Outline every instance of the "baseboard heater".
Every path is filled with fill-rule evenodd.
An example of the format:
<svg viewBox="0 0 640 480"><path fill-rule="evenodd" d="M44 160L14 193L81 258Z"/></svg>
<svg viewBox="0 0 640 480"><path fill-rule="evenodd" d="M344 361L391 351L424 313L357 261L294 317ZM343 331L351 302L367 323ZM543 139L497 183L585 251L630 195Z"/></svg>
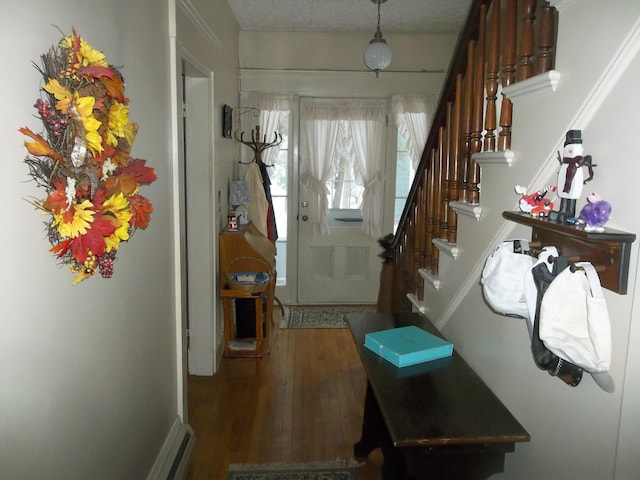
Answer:
<svg viewBox="0 0 640 480"><path fill-rule="evenodd" d="M183 424L178 417L173 425L157 458L153 468L147 480L183 480L186 476L189 466L191 456L195 444L196 438L192 428L187 424Z"/></svg>

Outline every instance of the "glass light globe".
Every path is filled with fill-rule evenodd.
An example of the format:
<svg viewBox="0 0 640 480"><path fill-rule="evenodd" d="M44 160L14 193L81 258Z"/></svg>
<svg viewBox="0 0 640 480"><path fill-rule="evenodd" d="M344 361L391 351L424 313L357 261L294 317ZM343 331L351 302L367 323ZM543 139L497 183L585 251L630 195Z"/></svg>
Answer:
<svg viewBox="0 0 640 480"><path fill-rule="evenodd" d="M371 40L364 53L364 62L368 68L375 71L377 76L380 71L385 69L390 65L392 57L392 53L390 48L384 39L380 38L375 38Z"/></svg>

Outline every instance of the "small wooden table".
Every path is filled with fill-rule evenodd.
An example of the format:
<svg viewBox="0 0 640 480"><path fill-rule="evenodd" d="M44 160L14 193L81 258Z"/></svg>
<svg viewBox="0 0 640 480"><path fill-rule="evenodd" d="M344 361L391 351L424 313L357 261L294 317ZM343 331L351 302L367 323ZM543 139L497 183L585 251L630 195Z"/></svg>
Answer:
<svg viewBox="0 0 640 480"><path fill-rule="evenodd" d="M270 337L270 322L264 319L263 310L263 301L266 292L273 280L269 281L252 292L242 290L225 288L220 291L220 295L223 304L224 320L224 344L223 357L262 357L267 350ZM253 307L254 336L250 338L237 338L237 322L241 320L235 315L234 302L242 299L254 302Z"/></svg>
<svg viewBox="0 0 640 480"><path fill-rule="evenodd" d="M384 480L417 479L456 479L463 480L484 479L493 474L503 471L505 453L515 450L515 442L525 442L530 440L529 434L455 350L451 357L408 367L398 368L363 346L366 333L403 326L414 325L441 336L433 324L420 313L402 314L353 314L348 316L348 324L368 378L361 438L354 448L355 457L365 457L376 448L381 448L384 457L383 476Z"/></svg>

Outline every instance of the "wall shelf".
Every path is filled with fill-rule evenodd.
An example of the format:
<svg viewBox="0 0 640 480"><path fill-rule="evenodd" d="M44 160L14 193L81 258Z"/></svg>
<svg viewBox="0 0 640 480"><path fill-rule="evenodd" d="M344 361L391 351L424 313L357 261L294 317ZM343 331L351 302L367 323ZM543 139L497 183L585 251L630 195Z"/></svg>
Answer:
<svg viewBox="0 0 640 480"><path fill-rule="evenodd" d="M627 292L631 244L635 241L636 235L631 233L606 228L604 232L589 232L584 230L584 226L561 224L550 220L546 217L533 217L526 213L506 211L501 215L506 219L532 228L532 242L538 242L544 246L556 246L561 255L571 257L579 257L579 261L589 261L595 266L605 267L599 274L601 283L603 287L620 294L626 294Z"/></svg>

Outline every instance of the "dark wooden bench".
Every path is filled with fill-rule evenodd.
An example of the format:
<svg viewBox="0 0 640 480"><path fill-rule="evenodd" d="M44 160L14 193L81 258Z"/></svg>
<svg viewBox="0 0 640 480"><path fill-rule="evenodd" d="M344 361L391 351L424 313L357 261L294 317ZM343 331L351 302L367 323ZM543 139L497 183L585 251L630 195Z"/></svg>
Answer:
<svg viewBox="0 0 640 480"><path fill-rule="evenodd" d="M505 453L514 451L516 442L529 442L530 435L457 352L454 344L454 353L451 357L408 367L398 368L364 347L365 333L403 326L414 325L441 336L432 323L421 314L353 314L348 316L348 323L368 378L361 439L354 447L355 457L365 457L376 448L381 448L384 457L383 476L384 480L417 479L458 479L463 480L484 479L493 474L503 471Z"/></svg>

